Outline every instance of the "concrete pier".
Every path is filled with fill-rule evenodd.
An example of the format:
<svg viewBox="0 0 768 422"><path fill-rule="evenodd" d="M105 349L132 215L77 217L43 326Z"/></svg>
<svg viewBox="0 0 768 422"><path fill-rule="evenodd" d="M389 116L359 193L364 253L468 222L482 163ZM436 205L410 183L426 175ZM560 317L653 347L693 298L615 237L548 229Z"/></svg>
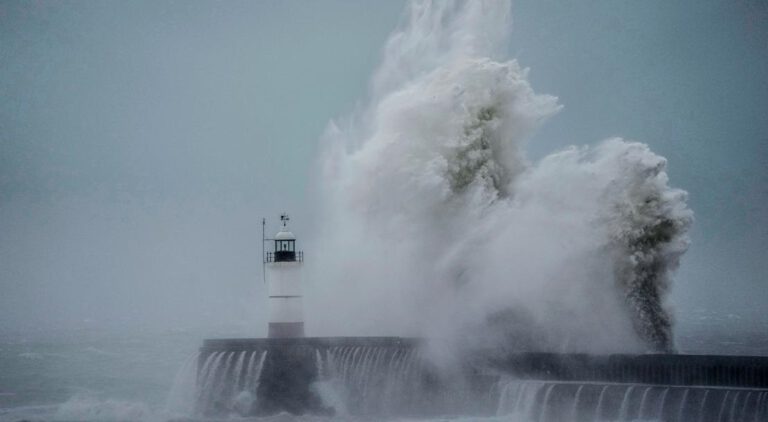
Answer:
<svg viewBox="0 0 768 422"><path fill-rule="evenodd" d="M602 355L539 353L512 354L489 362L493 366L521 378L532 379L570 381L588 381L686 386L708 386L754 388L768 388L768 357L665 354L621 355Z"/></svg>
<svg viewBox="0 0 768 422"><path fill-rule="evenodd" d="M680 412L697 411L704 406L738 406L739 415L768 416L768 357L657 354L635 355L602 355L539 353L510 354L500 357L470 356L449 370L435 366L422 354L421 339L392 337L311 337L305 338L232 339L206 340L202 346L198 366L199 412L205 414L227 414L236 409L244 415L262 415L285 411L295 414L334 414L340 404L324 402L320 388L336 388L348 407L344 412L372 415L395 412L405 416L441 415L494 415L504 406L500 397L511 394L505 386L511 382L531 384L525 389L538 392L529 397L540 409L572 402L570 409L587 406L592 413L613 412L619 417L622 408L640 410L636 401L657 400L658 412L673 412L671 405ZM692 405L693 400L703 400L701 407ZM646 397L635 397L642 388ZM538 410L548 416L553 411Z"/></svg>

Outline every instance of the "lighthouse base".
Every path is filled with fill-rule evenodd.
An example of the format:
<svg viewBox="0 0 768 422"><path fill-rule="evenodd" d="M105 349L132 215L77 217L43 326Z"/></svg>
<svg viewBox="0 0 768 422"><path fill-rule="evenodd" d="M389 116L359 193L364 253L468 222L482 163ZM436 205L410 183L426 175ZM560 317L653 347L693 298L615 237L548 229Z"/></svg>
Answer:
<svg viewBox="0 0 768 422"><path fill-rule="evenodd" d="M270 322L268 328L268 338L287 338L304 337L304 322Z"/></svg>

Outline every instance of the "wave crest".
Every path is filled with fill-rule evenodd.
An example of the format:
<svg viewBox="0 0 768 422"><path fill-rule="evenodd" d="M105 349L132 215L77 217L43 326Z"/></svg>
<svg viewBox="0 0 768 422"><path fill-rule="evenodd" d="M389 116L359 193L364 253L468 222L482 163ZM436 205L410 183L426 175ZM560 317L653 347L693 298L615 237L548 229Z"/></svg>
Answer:
<svg viewBox="0 0 768 422"><path fill-rule="evenodd" d="M556 97L534 93L528 81L528 72L515 61L500 61L498 52L504 50L509 29L509 3L504 1L450 2L413 2L404 27L395 32L386 46L383 63L374 77L372 100L363 111L350 117L346 128L332 123L325 140L320 187L323 239L312 273L321 275L307 301L317 332L327 328L330 333L420 335L454 339L459 343L516 349L606 351L670 350L672 319L663 302L673 273L688 245L686 233L693 219L684 192L667 186L666 161L643 144L612 138L593 147L570 147L532 163L525 158L525 145L532 132L560 109Z"/></svg>

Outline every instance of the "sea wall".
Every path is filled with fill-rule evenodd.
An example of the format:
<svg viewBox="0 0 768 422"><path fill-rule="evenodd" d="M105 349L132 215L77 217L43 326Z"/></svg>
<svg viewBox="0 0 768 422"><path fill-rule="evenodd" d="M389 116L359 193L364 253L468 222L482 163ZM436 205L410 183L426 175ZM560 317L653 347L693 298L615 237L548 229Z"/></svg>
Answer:
<svg viewBox="0 0 768 422"><path fill-rule="evenodd" d="M408 354L417 350L418 339L390 337L322 337L324 338L214 339L205 341L198 357L198 414L225 414L234 410L239 413L251 415L269 414L285 411L295 414L311 413L316 414L332 414L340 410L324 404L322 392L317 389L317 383L334 378L338 369L345 369L343 376L350 377L359 373L363 365L368 365L371 372L385 368L376 368L370 360L373 353L379 354L379 365L385 361L402 363ZM242 397L238 402L237 397L242 391L247 391L253 397ZM365 353L369 360L364 362Z"/></svg>
<svg viewBox="0 0 768 422"><path fill-rule="evenodd" d="M581 354L521 353L487 361L491 365L511 375L526 379L569 381L589 381L640 384L674 385L681 386L707 386L753 388L768 388L768 357L665 354L621 355L606 355L600 356Z"/></svg>
<svg viewBox="0 0 768 422"><path fill-rule="evenodd" d="M594 356L581 354L526 353L492 357L479 353L452 368L436 367L424 353L420 339L389 337L341 337L334 338L236 339L206 340L201 350L198 366L198 413L208 415L260 415L286 411L291 413L419 416L428 415L487 415L521 413L539 420L560 420L568 415L573 420L591 420L601 415L617 420L644 418L687 420L699 414L723 413L721 420L768 417L768 358L741 356L704 356L663 354Z"/></svg>

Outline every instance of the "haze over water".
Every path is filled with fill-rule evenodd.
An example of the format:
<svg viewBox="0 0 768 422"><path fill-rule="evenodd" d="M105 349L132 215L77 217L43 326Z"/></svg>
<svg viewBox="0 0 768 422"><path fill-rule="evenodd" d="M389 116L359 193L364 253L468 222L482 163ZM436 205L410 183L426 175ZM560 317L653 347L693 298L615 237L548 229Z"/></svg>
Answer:
<svg viewBox="0 0 768 422"><path fill-rule="evenodd" d="M686 11L667 4L576 7L487 1L408 4L394 33L399 5L289 4L75 5L8 3L0 8L5 63L2 67L0 202L0 420L31 418L59 420L162 419L174 375L205 337L264 336L266 295L260 283L260 217L289 210L307 257L307 327L310 335L416 335L449 339L460 352L466 341L514 348L602 352L662 350L743 354L767 354L764 280L768 234L764 210L768 129L761 116L766 110L766 8L749 1L730 6L691 2ZM678 50L712 53L708 59ZM543 54L554 43L557 55ZM592 19L601 31L588 30Z"/></svg>

